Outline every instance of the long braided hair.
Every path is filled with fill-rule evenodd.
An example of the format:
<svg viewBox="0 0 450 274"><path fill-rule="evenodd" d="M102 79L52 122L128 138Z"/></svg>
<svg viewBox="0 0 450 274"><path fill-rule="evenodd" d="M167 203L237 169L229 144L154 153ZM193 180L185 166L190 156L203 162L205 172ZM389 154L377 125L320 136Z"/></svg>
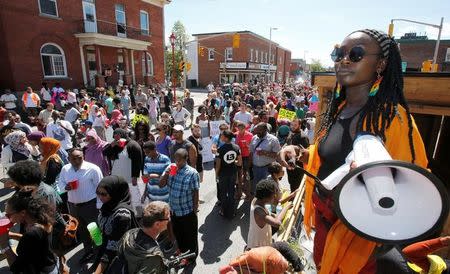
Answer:
<svg viewBox="0 0 450 274"><path fill-rule="evenodd" d="M412 135L413 126L409 109L403 93L403 80L401 64L401 58L398 46L394 39L381 32L374 30L359 30L358 32L362 32L367 34L377 41L382 51L382 57L387 59L385 70L381 72L382 80L380 84L378 92L373 96L369 96L367 102L361 110L358 118L356 130L357 134L361 132L370 132L380 137L384 141L386 141L385 131L390 125L396 114L400 117L398 111L398 103L406 110L408 123L408 134L411 153L413 164L415 160L415 154ZM321 143L327 138L332 126L336 121L340 111L342 110L341 105L346 100L346 87L342 87L337 93L338 86L337 82L332 94L331 102L328 105L327 111L323 115L321 124L318 131L319 143Z"/></svg>

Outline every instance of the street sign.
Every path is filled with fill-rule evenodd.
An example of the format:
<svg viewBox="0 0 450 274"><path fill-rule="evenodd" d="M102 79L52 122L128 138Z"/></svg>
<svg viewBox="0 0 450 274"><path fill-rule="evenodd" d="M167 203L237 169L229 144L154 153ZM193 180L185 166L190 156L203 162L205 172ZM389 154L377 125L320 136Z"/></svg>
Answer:
<svg viewBox="0 0 450 274"><path fill-rule="evenodd" d="M186 63L186 71L190 71L191 69L191 65L192 67L191 63Z"/></svg>

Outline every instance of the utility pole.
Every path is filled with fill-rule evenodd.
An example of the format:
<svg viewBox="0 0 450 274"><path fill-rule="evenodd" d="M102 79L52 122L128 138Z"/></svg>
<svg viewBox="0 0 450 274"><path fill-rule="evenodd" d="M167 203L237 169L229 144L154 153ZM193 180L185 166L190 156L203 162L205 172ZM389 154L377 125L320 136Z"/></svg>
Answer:
<svg viewBox="0 0 450 274"><path fill-rule="evenodd" d="M268 78L268 84L271 80L271 61L272 57L271 59L272 54L271 53L272 37L272 30L276 30L279 28L276 28L270 27L270 31L269 40L270 40L269 45L269 50L268 71L268 75L267 80Z"/></svg>

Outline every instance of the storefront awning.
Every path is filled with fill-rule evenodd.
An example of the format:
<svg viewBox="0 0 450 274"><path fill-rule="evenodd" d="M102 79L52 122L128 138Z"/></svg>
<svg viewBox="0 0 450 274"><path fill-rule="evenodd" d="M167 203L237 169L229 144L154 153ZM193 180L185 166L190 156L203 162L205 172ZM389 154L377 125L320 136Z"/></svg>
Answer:
<svg viewBox="0 0 450 274"><path fill-rule="evenodd" d="M114 36L97 33L79 33L74 35L77 37L81 46L88 45L98 45L110 47L123 48L135 50L146 50L151 44L150 42L133 39Z"/></svg>

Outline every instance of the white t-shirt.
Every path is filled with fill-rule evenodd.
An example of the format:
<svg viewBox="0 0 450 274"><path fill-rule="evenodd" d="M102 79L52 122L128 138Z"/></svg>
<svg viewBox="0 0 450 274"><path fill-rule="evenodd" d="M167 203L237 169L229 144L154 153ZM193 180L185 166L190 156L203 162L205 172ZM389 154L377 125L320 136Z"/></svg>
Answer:
<svg viewBox="0 0 450 274"><path fill-rule="evenodd" d="M17 99L15 95L11 94L3 94L0 98L0 100L1 102L5 102L5 108L8 109L12 109L16 108L15 100L16 102L17 100Z"/></svg>
<svg viewBox="0 0 450 274"><path fill-rule="evenodd" d="M96 116L93 122L92 126L95 127L105 127L106 117L102 115L98 116Z"/></svg>
<svg viewBox="0 0 450 274"><path fill-rule="evenodd" d="M43 87L42 87L40 92L42 97L43 97L43 100L48 102L51 101L51 95L48 89L46 89Z"/></svg>
<svg viewBox="0 0 450 274"><path fill-rule="evenodd" d="M65 115L65 120L70 122L71 123L75 122L75 121L77 117L80 113L76 108L73 107L67 111Z"/></svg>
<svg viewBox="0 0 450 274"><path fill-rule="evenodd" d="M68 92L67 97L67 102L69 103L73 103L73 104L77 102L76 99L76 94L73 92Z"/></svg>
<svg viewBox="0 0 450 274"><path fill-rule="evenodd" d="M61 147L66 150L73 148L72 140L71 139L71 135L63 128L59 125L57 124L59 123L74 134L75 132L70 122L69 122L65 120L59 120L56 125L53 121L47 125L46 132L47 137L53 138L61 142Z"/></svg>
<svg viewBox="0 0 450 274"><path fill-rule="evenodd" d="M251 123L252 119L252 115L248 112L243 113L240 111L234 115L234 121L240 121L247 125L247 124Z"/></svg>

